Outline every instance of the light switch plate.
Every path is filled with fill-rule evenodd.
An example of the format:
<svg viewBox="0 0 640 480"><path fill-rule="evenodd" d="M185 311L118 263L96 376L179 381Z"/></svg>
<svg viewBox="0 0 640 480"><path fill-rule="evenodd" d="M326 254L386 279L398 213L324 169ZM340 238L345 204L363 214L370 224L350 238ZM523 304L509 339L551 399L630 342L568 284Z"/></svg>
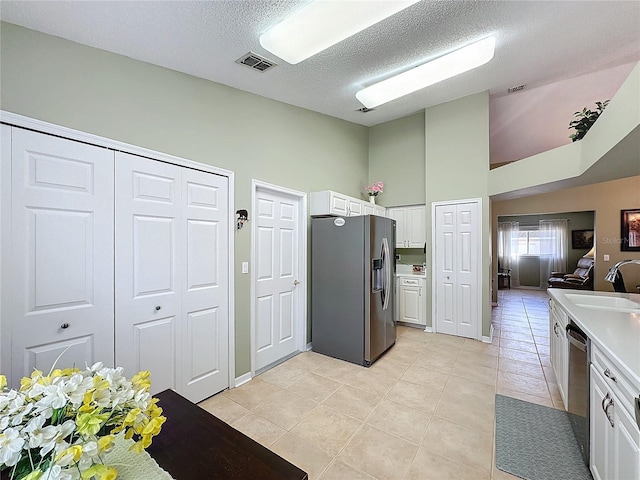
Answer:
<svg viewBox="0 0 640 480"><path fill-rule="evenodd" d="M604 254L604 256L603 260L606 261L610 261L610 256L608 254Z"/></svg>
<svg viewBox="0 0 640 480"><path fill-rule="evenodd" d="M244 274L248 273L249 269L249 265L248 262L242 262L242 273Z"/></svg>

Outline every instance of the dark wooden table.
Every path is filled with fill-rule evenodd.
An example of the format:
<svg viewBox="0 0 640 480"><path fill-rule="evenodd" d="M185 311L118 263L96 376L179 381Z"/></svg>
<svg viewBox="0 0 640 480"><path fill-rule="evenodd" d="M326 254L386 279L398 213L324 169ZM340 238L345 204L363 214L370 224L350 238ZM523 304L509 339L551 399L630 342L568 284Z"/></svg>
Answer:
<svg viewBox="0 0 640 480"><path fill-rule="evenodd" d="M167 390L157 395L159 401L158 405L162 407L167 420L158 436L153 438L153 443L147 450L157 463L177 480L205 480L212 479L239 480L244 479L259 480L308 480L307 474L297 467L178 394L171 390Z"/></svg>

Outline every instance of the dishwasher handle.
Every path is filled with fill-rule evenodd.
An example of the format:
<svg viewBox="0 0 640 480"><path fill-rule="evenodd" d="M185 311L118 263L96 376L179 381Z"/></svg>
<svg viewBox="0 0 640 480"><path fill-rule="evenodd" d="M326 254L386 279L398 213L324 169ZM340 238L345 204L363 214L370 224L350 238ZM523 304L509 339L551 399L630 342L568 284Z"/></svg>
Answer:
<svg viewBox="0 0 640 480"><path fill-rule="evenodd" d="M579 328L569 323L566 327L566 335L569 342L575 347L584 352L588 351L587 350L587 339L583 332Z"/></svg>

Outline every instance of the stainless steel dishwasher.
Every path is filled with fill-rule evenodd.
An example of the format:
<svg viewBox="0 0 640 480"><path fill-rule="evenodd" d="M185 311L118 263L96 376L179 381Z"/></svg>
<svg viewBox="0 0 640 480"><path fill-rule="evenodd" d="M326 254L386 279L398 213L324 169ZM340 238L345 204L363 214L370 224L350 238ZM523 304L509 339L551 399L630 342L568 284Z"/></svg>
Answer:
<svg viewBox="0 0 640 480"><path fill-rule="evenodd" d="M566 334L568 341L568 377L567 398L569 416L574 433L583 458L587 466L589 466L589 374L590 352L590 341L586 334L570 319L566 329Z"/></svg>

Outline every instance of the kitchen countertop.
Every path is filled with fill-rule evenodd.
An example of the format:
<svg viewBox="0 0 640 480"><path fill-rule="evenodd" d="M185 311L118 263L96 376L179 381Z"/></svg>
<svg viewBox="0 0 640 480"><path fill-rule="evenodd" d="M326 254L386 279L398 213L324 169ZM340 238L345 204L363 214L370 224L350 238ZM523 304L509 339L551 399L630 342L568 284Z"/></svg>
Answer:
<svg viewBox="0 0 640 480"><path fill-rule="evenodd" d="M640 312L636 313L619 312L612 310L590 308L577 306L565 296L571 294L625 298L640 303L640 294L621 293L559 289L547 289L548 293L580 328L584 331L594 344L598 346L625 374L634 383L635 389L640 389Z"/></svg>
<svg viewBox="0 0 640 480"><path fill-rule="evenodd" d="M426 272L421 272L419 273L413 272L413 265L396 264L396 270L395 277L401 277L406 276L413 277L426 278Z"/></svg>

